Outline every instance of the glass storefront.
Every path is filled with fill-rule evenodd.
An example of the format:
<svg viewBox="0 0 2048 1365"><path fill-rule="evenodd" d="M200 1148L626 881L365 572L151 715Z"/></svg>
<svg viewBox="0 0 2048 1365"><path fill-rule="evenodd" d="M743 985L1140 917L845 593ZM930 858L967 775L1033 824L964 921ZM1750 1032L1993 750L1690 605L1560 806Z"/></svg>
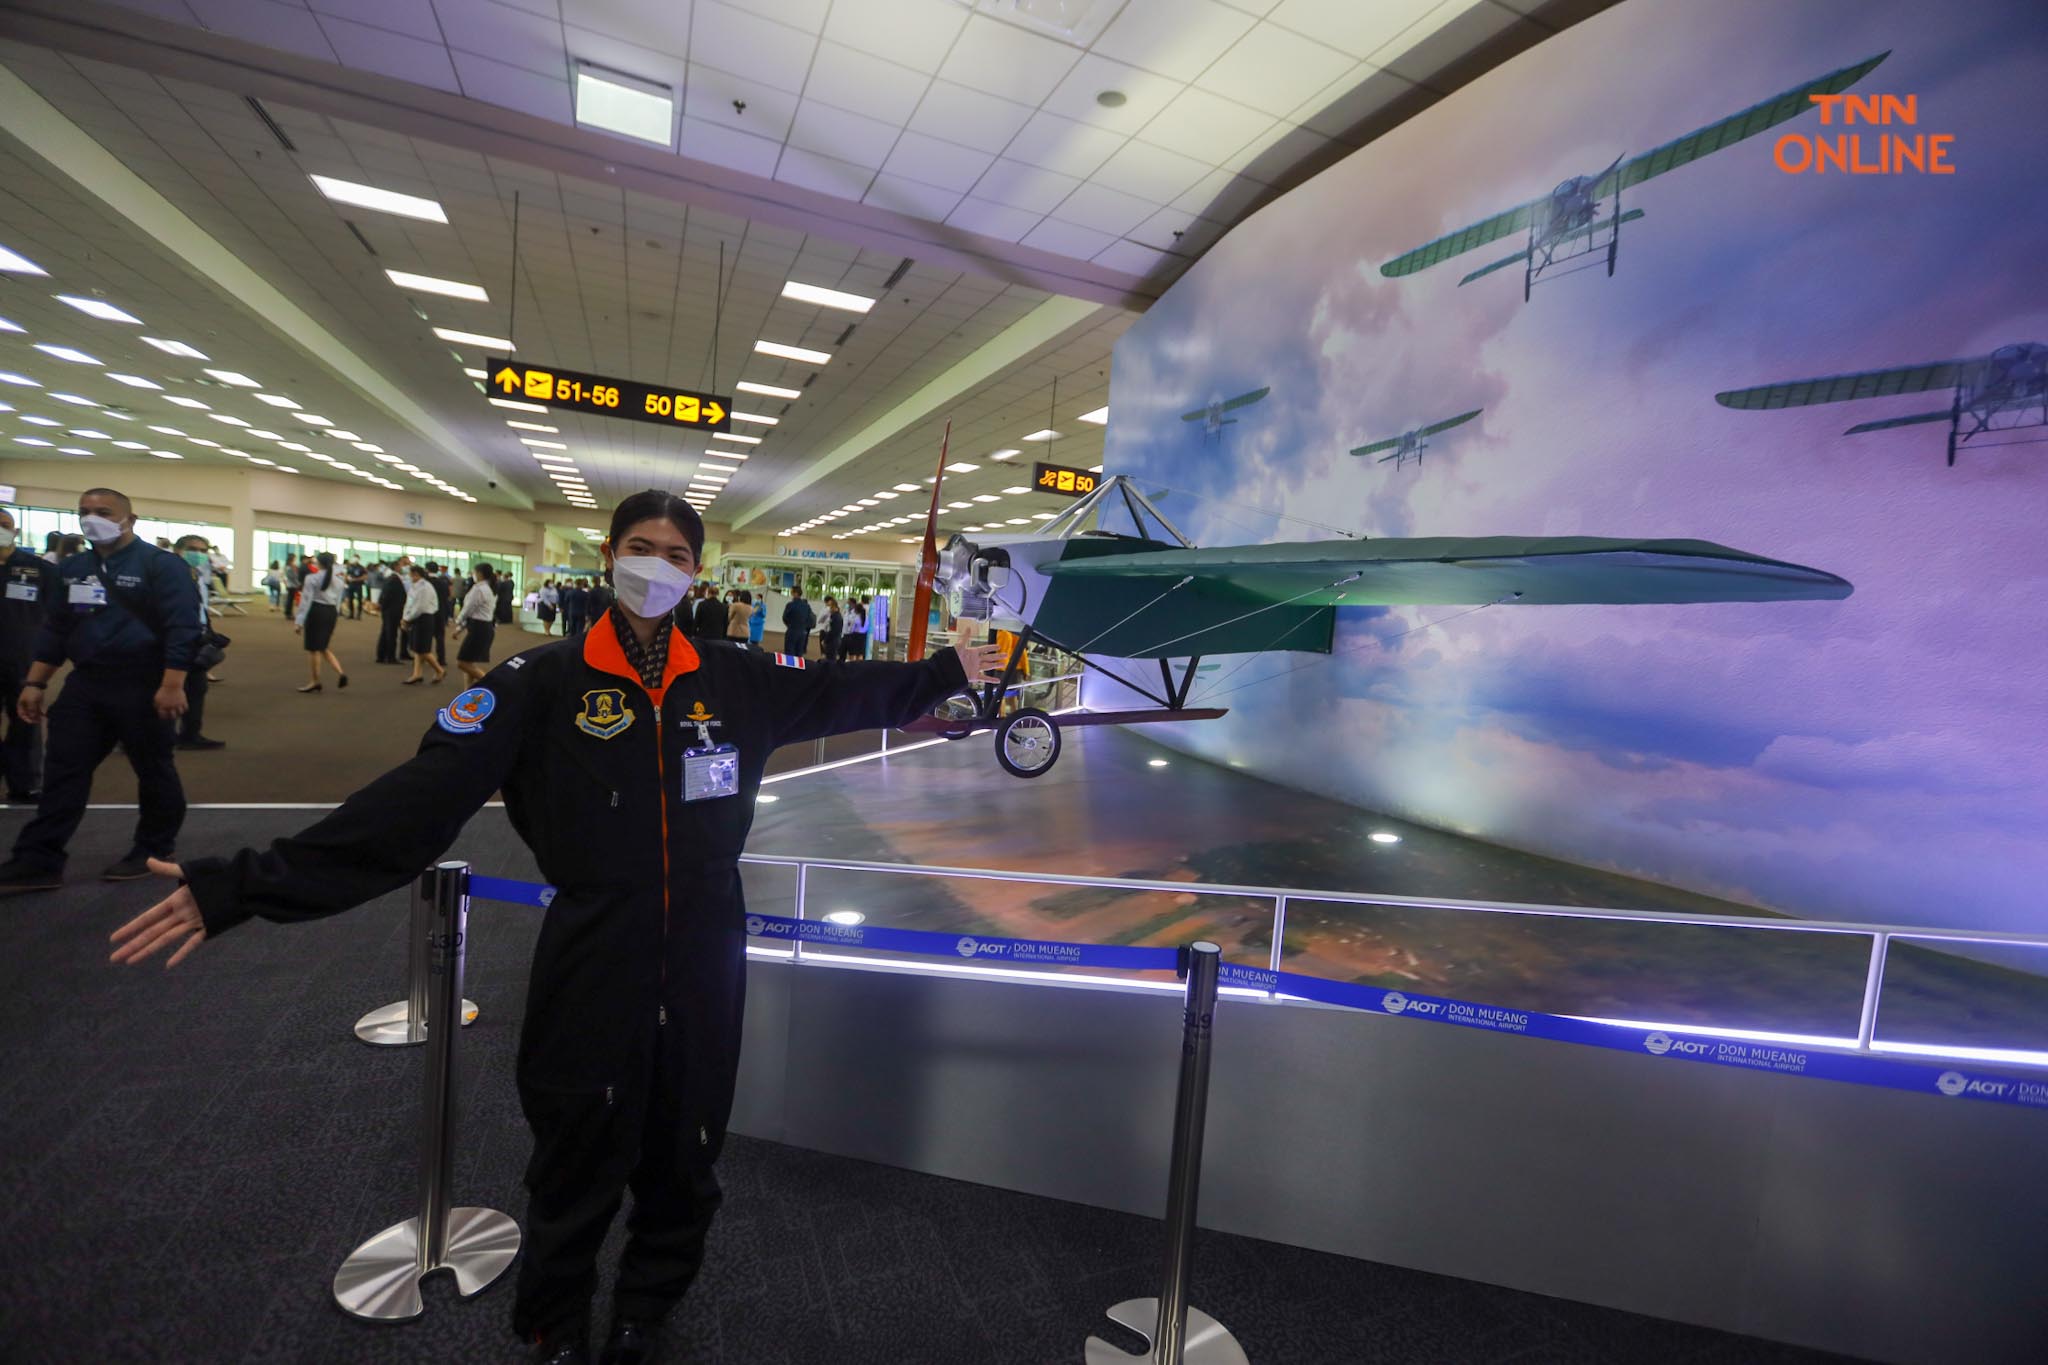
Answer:
<svg viewBox="0 0 2048 1365"><path fill-rule="evenodd" d="M202 535L229 559L238 573L243 567L237 556L232 530L227 526L199 521L171 520L141 516L137 523L137 535L152 544L160 537L174 542L186 535ZM41 554L47 536L53 532L63 535L81 534L75 510L12 505L10 509L16 520L18 545Z"/></svg>
<svg viewBox="0 0 2048 1365"><path fill-rule="evenodd" d="M448 567L458 578L467 575L478 562L488 563L499 574L511 574L513 583L523 583L524 565L522 555L432 545L402 540L386 540L258 528L254 533L255 549L251 564L259 581L272 562L281 563L286 555L333 553L340 563L353 557L368 565L406 555L421 563L435 562Z"/></svg>

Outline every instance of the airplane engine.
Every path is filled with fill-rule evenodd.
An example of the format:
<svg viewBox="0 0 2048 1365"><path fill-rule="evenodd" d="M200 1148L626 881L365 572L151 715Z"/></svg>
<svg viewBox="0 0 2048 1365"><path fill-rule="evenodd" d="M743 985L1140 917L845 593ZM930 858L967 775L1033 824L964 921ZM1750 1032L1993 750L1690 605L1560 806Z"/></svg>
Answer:
<svg viewBox="0 0 2048 1365"><path fill-rule="evenodd" d="M1000 546L980 547L959 533L949 540L941 559L940 580L949 596L953 614L962 619L988 621L993 618L996 596L1009 583L1011 575L1008 551Z"/></svg>

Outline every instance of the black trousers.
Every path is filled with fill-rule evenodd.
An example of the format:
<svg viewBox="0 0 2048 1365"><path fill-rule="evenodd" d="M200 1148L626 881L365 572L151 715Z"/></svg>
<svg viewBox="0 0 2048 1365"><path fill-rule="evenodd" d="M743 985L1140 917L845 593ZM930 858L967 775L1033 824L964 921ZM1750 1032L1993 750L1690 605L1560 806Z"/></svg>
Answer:
<svg viewBox="0 0 2048 1365"><path fill-rule="evenodd" d="M614 1296L615 1316L657 1320L684 1294L701 1268L708 1230L723 1197L710 1162L697 1156L698 1134L684 1131L683 1107L657 1057L647 1086L638 1093L562 1090L521 1082L519 1096L536 1144L524 1178L530 1194L512 1320L513 1331L524 1339L575 1332L588 1325L596 1279L596 1258L628 1187L634 1204Z"/></svg>
<svg viewBox="0 0 2048 1365"><path fill-rule="evenodd" d="M66 861L69 843L86 810L94 771L118 743L138 778L140 808L132 847L160 858L171 858L187 807L174 761L174 727L153 710L156 679L102 675L74 670L50 710L45 778L37 815L22 829L14 848L14 858L42 870L59 871Z"/></svg>
<svg viewBox="0 0 2048 1365"><path fill-rule="evenodd" d="M364 592L364 584L352 583L346 587L345 600L346 615L351 619L358 619L363 615Z"/></svg>
<svg viewBox="0 0 2048 1365"><path fill-rule="evenodd" d="M401 637L399 616L396 612L385 611L380 615L378 640L374 660L379 663L394 662L401 658L399 651Z"/></svg>
<svg viewBox="0 0 2048 1365"><path fill-rule="evenodd" d="M0 722L5 728L5 739L0 744L0 767L4 767L5 790L10 793L31 793L41 787L42 746L41 727L23 722L16 711L21 685L27 674L27 665L0 661L0 707L5 707Z"/></svg>
<svg viewBox="0 0 2048 1365"><path fill-rule="evenodd" d="M206 669L195 667L187 673L185 690L189 707L179 723L177 738L181 742L195 741L203 738L203 722L206 698L210 687Z"/></svg>

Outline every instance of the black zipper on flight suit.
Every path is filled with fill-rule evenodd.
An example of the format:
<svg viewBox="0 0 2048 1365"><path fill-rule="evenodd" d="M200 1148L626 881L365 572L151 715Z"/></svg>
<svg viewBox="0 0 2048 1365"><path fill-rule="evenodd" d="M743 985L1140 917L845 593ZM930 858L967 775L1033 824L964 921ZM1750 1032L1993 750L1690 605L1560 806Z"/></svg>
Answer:
<svg viewBox="0 0 2048 1365"><path fill-rule="evenodd" d="M650 697L654 713L662 846L662 929L660 975L660 997L658 1001L658 1024L666 1025L665 993L666 987L667 942L669 931L670 903L669 836L666 817L667 790L664 750L664 739L661 721L661 706Z"/></svg>

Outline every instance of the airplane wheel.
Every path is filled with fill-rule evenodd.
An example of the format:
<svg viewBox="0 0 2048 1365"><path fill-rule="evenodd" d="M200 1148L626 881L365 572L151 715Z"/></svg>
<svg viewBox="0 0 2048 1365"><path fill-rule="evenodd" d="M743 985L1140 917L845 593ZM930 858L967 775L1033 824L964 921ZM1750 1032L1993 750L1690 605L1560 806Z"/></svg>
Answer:
<svg viewBox="0 0 2048 1365"><path fill-rule="evenodd" d="M1059 727L1050 715L1035 708L1022 708L1002 720L996 729L996 756L1001 767L1012 775L1021 778L1035 778L1050 770L1059 757L1062 742Z"/></svg>

